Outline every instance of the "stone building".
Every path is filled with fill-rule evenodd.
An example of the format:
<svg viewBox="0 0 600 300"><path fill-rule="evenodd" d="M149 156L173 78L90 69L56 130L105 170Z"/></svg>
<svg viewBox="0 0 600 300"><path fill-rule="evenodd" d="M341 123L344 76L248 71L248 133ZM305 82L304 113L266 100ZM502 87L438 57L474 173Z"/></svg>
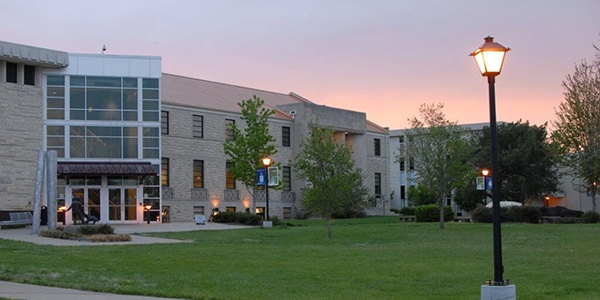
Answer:
<svg viewBox="0 0 600 300"><path fill-rule="evenodd" d="M299 143L308 132L310 122L335 129L336 140L351 147L357 167L362 168L371 200L368 214L384 214L389 202L387 184L388 153L387 130L367 120L364 113L318 105L293 93L284 94L162 73L161 57L94 54L75 54L0 41L0 116L4 122L0 132L0 218L4 219L7 211L23 211L32 210L38 153L42 151L55 151L58 158L57 174L58 220L68 224L71 219L70 212L62 212L75 197L83 198L86 212L97 217L103 223L126 223L191 221L195 215L208 215L212 209L243 211L252 209L259 213L265 213L265 192L260 190L253 200L242 184L234 181L228 171L223 145L229 136L226 127L230 122L243 126L238 103L255 95L266 101L265 105L277 112L270 118L269 133L275 137L278 153L272 158L281 165L281 179L285 182L283 190L269 190L270 215L292 219L301 209L301 196L306 184L297 179L288 162L300 151ZM49 203L44 192L42 204Z"/></svg>

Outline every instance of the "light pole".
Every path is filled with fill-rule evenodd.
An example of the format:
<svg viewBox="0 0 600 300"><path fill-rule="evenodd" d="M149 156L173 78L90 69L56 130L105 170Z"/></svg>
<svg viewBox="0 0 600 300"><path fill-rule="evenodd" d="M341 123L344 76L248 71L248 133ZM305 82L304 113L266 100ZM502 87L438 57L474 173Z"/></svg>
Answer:
<svg viewBox="0 0 600 300"><path fill-rule="evenodd" d="M469 55L474 57L482 75L487 78L489 90L490 124L491 144L492 184L493 219L494 279L489 281L489 286L506 286L507 284L503 279L503 271L501 245L501 239L500 198L498 165L497 136L497 128L495 106L495 79L501 72L505 56L510 49L499 44L493 41L493 37L489 36L484 39L485 41L483 45ZM483 297L483 288L482 290L482 299Z"/></svg>
<svg viewBox="0 0 600 300"><path fill-rule="evenodd" d="M484 168L481 172L482 176L483 174L484 183L484 187L483 189L485 197L484 200L485 204L487 204L488 193L487 180L489 173L490 173L489 170L485 169Z"/></svg>
<svg viewBox="0 0 600 300"><path fill-rule="evenodd" d="M261 159L265 168L265 176L266 176L265 180L266 180L265 185L265 189L266 197L265 195L266 200L265 215L265 221L269 221L269 187L268 189L269 183L269 174L268 169L272 161L271 157L267 155Z"/></svg>
<svg viewBox="0 0 600 300"><path fill-rule="evenodd" d="M146 204L145 206L147 218L147 224L150 224L150 210L152 207L152 205L150 204Z"/></svg>

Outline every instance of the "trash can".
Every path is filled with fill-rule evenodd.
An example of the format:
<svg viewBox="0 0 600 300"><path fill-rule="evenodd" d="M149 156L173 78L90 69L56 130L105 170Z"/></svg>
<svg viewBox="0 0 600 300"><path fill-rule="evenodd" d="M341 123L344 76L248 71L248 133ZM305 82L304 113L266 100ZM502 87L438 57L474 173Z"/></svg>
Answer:
<svg viewBox="0 0 600 300"><path fill-rule="evenodd" d="M43 225L47 225L48 221L48 210L47 206L42 206L41 208L40 221L40 225L45 226Z"/></svg>

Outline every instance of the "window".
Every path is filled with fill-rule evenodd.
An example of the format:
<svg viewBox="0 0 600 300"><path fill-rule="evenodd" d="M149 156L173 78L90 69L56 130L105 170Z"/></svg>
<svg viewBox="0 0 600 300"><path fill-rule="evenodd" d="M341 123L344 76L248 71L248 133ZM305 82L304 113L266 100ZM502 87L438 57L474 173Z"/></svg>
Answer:
<svg viewBox="0 0 600 300"><path fill-rule="evenodd" d="M290 127L284 126L282 128L282 146L286 147L290 147L291 145L291 131Z"/></svg>
<svg viewBox="0 0 600 300"><path fill-rule="evenodd" d="M35 66L25 65L24 68L24 84L27 85L35 86L35 70L36 70Z"/></svg>
<svg viewBox="0 0 600 300"><path fill-rule="evenodd" d="M204 188L203 179L204 179L203 172L203 161L201 160L194 160L193 163L193 187L196 188Z"/></svg>
<svg viewBox="0 0 600 300"><path fill-rule="evenodd" d="M144 78L142 82L142 97L143 101L142 105L143 113L143 121L159 121L160 97L159 80L154 78ZM137 87L137 80L136 85Z"/></svg>
<svg viewBox="0 0 600 300"><path fill-rule="evenodd" d="M47 134L46 138L47 144L47 150L53 150L57 152L57 157L61 158L65 158L65 146L64 140L65 142L64 126L47 126L46 130Z"/></svg>
<svg viewBox="0 0 600 300"><path fill-rule="evenodd" d="M410 170L414 170L415 169L414 164L414 159L415 158L411 157L409 159L409 168Z"/></svg>
<svg viewBox="0 0 600 300"><path fill-rule="evenodd" d="M160 135L158 127L143 127L143 158L158 158L160 154Z"/></svg>
<svg viewBox="0 0 600 300"><path fill-rule="evenodd" d="M400 167L400 171L405 171L405 161L404 157L400 157L399 160Z"/></svg>
<svg viewBox="0 0 600 300"><path fill-rule="evenodd" d="M193 115L192 120L192 134L194 138L203 138L203 116L197 115Z"/></svg>
<svg viewBox="0 0 600 300"><path fill-rule="evenodd" d="M292 219L292 208L290 207L283 207L283 218L286 219Z"/></svg>
<svg viewBox="0 0 600 300"><path fill-rule="evenodd" d="M165 135L169 134L169 112L167 111L161 111L161 134Z"/></svg>
<svg viewBox="0 0 600 300"><path fill-rule="evenodd" d="M374 155L377 156L381 156L381 140L377 138L375 138L374 141Z"/></svg>
<svg viewBox="0 0 600 300"><path fill-rule="evenodd" d="M234 206L227 206L226 208L226 212L236 212L236 207Z"/></svg>
<svg viewBox="0 0 600 300"><path fill-rule="evenodd" d="M374 190L376 195L380 195L381 193L381 173L375 173L374 184Z"/></svg>
<svg viewBox="0 0 600 300"><path fill-rule="evenodd" d="M205 207L203 206L193 206L193 211L194 215L204 215L205 213Z"/></svg>
<svg viewBox="0 0 600 300"><path fill-rule="evenodd" d="M126 121L138 121L138 78L117 77L75 76L70 76L69 86L70 84L70 120ZM158 99L144 99L143 114L144 121L158 121L159 115ZM142 91L145 97L147 93L143 89Z"/></svg>
<svg viewBox="0 0 600 300"><path fill-rule="evenodd" d="M405 185L401 185L400 188L400 199L404 200L405 198L406 200L406 187Z"/></svg>
<svg viewBox="0 0 600 300"><path fill-rule="evenodd" d="M283 191L290 191L291 189L291 167L287 166L283 166L282 169Z"/></svg>
<svg viewBox="0 0 600 300"><path fill-rule="evenodd" d="M65 116L65 89L64 85L65 83L64 76L50 76L50 74L47 78L46 99L46 119L64 120Z"/></svg>
<svg viewBox="0 0 600 300"><path fill-rule="evenodd" d="M169 185L169 158L162 158L161 169L161 186L166 187L170 186Z"/></svg>
<svg viewBox="0 0 600 300"><path fill-rule="evenodd" d="M6 82L11 83L17 83L17 64L15 63L6 62Z"/></svg>
<svg viewBox="0 0 600 300"><path fill-rule="evenodd" d="M234 139L232 126L235 126L235 120L229 119L225 119L225 140L228 141L233 141Z"/></svg>
<svg viewBox="0 0 600 300"><path fill-rule="evenodd" d="M402 135L403 136L399 136L399 143L404 143L404 136Z"/></svg>
<svg viewBox="0 0 600 300"><path fill-rule="evenodd" d="M226 161L226 189L235 189L236 187L236 186L232 171L232 163L228 161L227 163Z"/></svg>

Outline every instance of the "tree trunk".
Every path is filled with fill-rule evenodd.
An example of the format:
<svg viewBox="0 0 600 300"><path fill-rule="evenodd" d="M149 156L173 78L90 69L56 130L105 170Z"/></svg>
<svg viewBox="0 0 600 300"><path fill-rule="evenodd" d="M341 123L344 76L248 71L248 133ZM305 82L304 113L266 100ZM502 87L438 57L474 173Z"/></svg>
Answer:
<svg viewBox="0 0 600 300"><path fill-rule="evenodd" d="M327 237L329 241L331 238L331 214L328 214L327 219Z"/></svg>
<svg viewBox="0 0 600 300"><path fill-rule="evenodd" d="M595 213L596 211L596 191L594 190L592 190L592 209Z"/></svg>
<svg viewBox="0 0 600 300"><path fill-rule="evenodd" d="M439 223L439 227L440 229L444 229L444 203L442 202L439 206L439 218L440 216Z"/></svg>

